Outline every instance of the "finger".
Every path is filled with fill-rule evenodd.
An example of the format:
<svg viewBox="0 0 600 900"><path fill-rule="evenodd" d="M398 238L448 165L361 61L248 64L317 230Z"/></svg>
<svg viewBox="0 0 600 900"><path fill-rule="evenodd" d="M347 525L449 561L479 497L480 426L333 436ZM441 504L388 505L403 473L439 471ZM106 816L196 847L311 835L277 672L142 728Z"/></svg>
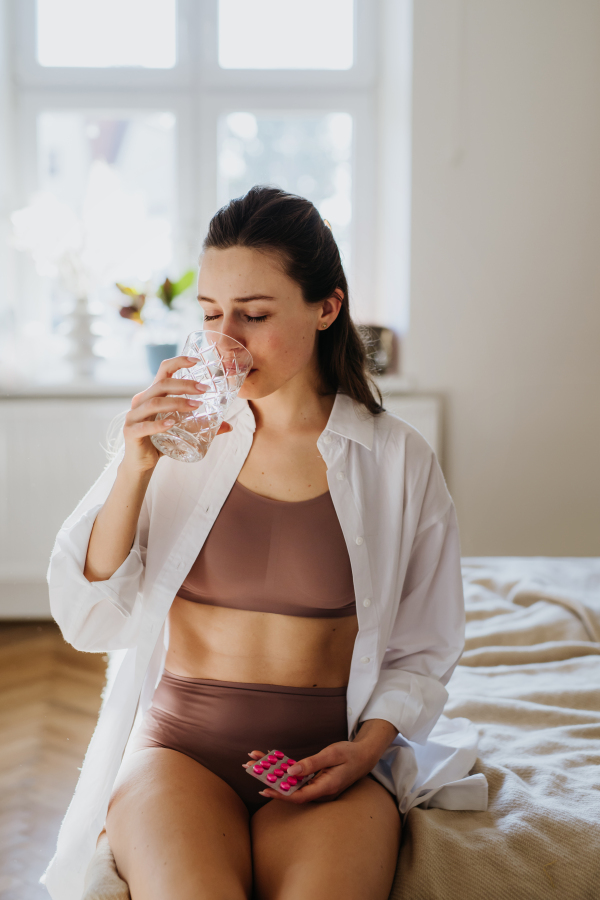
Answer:
<svg viewBox="0 0 600 900"><path fill-rule="evenodd" d="M255 750L248 753L248 756L250 756L252 761L255 761L267 755L261 751ZM249 762L241 764L246 768L253 764L253 762Z"/></svg>
<svg viewBox="0 0 600 900"><path fill-rule="evenodd" d="M137 393L132 399L131 405L132 409L137 408L149 399L159 396L178 394L183 394L200 395L204 393L208 390L207 386L198 381L191 379L180 379L167 377L159 381L155 381L151 386L144 391Z"/></svg>
<svg viewBox="0 0 600 900"><path fill-rule="evenodd" d="M340 744L334 744L325 748L317 754L303 759L288 768L288 775L308 775L331 766L339 765L346 761L346 757Z"/></svg>
<svg viewBox="0 0 600 900"><path fill-rule="evenodd" d="M138 440L155 434L162 433L167 431L176 424L176 418L167 418L159 420L146 420L130 426L129 432L131 436Z"/></svg>
<svg viewBox="0 0 600 900"><path fill-rule="evenodd" d="M299 805L309 802L324 801L334 799L343 789L338 779L315 776L308 784L291 794L284 794L270 788L266 788L258 793L270 799L278 799L288 803Z"/></svg>
<svg viewBox="0 0 600 900"><path fill-rule="evenodd" d="M155 382L171 375L182 368L189 368L196 364L199 360L195 357L182 356L178 356L161 361L160 365L154 380Z"/></svg>
<svg viewBox="0 0 600 900"><path fill-rule="evenodd" d="M155 416L160 413L166 413L178 411L187 416L192 410L198 409L202 399L193 400L183 397L152 397L136 408L128 411L125 420L125 426L127 427L133 424Z"/></svg>

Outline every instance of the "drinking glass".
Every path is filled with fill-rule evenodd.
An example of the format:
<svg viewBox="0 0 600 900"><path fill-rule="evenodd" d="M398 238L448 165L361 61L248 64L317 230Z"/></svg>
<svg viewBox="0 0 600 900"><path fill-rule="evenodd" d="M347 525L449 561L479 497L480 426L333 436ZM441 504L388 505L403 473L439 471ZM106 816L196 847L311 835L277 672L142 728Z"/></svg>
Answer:
<svg viewBox="0 0 600 900"><path fill-rule="evenodd" d="M172 377L183 379L192 379L206 385L207 391L191 395L177 395L200 401L199 406L186 412L176 411L156 414L156 420L174 418L176 423L167 432L151 435L151 442L163 454L180 461L193 462L201 460L206 454L227 412L237 395L253 363L252 356L242 344L227 335L214 331L204 330L191 333L186 341L181 355L198 358L192 367L179 369Z"/></svg>

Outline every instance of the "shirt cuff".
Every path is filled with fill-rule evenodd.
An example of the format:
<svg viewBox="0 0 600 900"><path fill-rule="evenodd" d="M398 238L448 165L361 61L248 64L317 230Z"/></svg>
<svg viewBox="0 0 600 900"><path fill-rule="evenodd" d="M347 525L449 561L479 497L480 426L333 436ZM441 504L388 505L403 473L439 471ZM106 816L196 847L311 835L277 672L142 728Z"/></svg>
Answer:
<svg viewBox="0 0 600 900"><path fill-rule="evenodd" d="M402 670L383 670L370 699L360 717L360 722L376 718L389 721L405 739L424 744L442 712L448 697L448 693L444 686L436 679Z"/></svg>
<svg viewBox="0 0 600 900"><path fill-rule="evenodd" d="M91 532L97 515L103 504L97 504L84 513L75 523L58 533L47 574L49 588L51 611L67 640L74 643L92 609L97 606L109 603L124 621L131 616L144 572L144 566L139 549L139 530L136 534L133 547L127 557L110 578L102 581L90 582L83 574Z"/></svg>

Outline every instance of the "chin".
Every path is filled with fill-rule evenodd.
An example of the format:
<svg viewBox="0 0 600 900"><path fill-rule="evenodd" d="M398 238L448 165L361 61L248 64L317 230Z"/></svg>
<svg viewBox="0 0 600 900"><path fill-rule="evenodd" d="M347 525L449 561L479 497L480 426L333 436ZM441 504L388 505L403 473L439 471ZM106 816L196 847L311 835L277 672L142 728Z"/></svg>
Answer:
<svg viewBox="0 0 600 900"><path fill-rule="evenodd" d="M241 388L238 395L240 399L253 400L258 400L271 394L279 388L281 384L276 384L270 383L270 380L266 378L261 378L261 373L255 369L248 375Z"/></svg>

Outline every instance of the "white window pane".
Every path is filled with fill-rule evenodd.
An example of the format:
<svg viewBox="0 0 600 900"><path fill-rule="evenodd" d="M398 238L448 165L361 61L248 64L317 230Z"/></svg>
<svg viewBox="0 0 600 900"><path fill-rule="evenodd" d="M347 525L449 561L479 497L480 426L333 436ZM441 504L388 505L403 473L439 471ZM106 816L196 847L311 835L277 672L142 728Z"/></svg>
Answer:
<svg viewBox="0 0 600 900"><path fill-rule="evenodd" d="M176 0L37 0L37 51L39 64L50 67L123 67L172 68L176 62Z"/></svg>
<svg viewBox="0 0 600 900"><path fill-rule="evenodd" d="M79 222L85 237L85 261L99 286L129 279L144 281L167 270L172 257L172 232L175 219L175 117L170 111L133 113L69 111L46 111L38 117L39 184L42 191L56 198L65 221L71 217ZM69 245L75 238L54 232L51 238Z"/></svg>
<svg viewBox="0 0 600 900"><path fill-rule="evenodd" d="M222 68L233 69L309 69L342 70L349 69L353 63L353 43L354 31L353 12L354 0L219 0L219 63Z"/></svg>
<svg viewBox="0 0 600 900"><path fill-rule="evenodd" d="M219 205L224 205L232 198L242 195L255 184L269 184L310 199L330 223L345 266L349 266L351 253L350 241L352 212L351 195L352 169L352 116L343 112L307 115L301 114L284 116L265 113L233 112L220 118L219 125L218 169Z"/></svg>

